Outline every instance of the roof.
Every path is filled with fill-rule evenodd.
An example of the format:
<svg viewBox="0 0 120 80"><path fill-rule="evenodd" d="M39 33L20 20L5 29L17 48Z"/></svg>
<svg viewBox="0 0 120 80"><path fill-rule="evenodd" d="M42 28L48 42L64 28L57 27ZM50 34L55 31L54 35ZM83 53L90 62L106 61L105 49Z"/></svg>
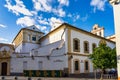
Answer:
<svg viewBox="0 0 120 80"><path fill-rule="evenodd" d="M39 39L41 40L48 36L49 35L56 30L65 25L66 27L70 27L81 31L85 33L98 38L103 39L110 42L115 43L115 42L105 38L94 34L90 32L84 30L76 27L67 23L64 23L62 24L58 27L55 29L51 31L47 34L41 38Z"/></svg>
<svg viewBox="0 0 120 80"><path fill-rule="evenodd" d="M35 31L41 32L39 28L38 28L34 25L27 27L24 28L29 29Z"/></svg>

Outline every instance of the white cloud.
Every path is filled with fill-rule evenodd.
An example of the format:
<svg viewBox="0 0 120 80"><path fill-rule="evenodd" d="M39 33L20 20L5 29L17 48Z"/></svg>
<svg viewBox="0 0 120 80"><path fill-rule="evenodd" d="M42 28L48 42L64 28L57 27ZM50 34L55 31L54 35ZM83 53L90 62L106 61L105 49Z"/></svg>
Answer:
<svg viewBox="0 0 120 80"><path fill-rule="evenodd" d="M49 2L51 1L49 0L32 0L34 4L34 8L38 11L46 11L44 12L49 11L49 13L52 9L52 7L51 7Z"/></svg>
<svg viewBox="0 0 120 80"><path fill-rule="evenodd" d="M94 7L93 10L94 14L96 11L97 10L104 11L105 9L105 3L108 1L106 0L92 0L90 3L90 5Z"/></svg>
<svg viewBox="0 0 120 80"><path fill-rule="evenodd" d="M53 9L53 12L57 15L61 17L64 17L66 14L65 10L64 12L62 8L59 9Z"/></svg>
<svg viewBox="0 0 120 80"><path fill-rule="evenodd" d="M56 17L51 17L49 20L51 28L51 30L52 30L57 27L61 25L63 22L63 20L55 18Z"/></svg>
<svg viewBox="0 0 120 80"><path fill-rule="evenodd" d="M49 24L46 19L42 19L44 20L39 20L37 21L41 24L48 25Z"/></svg>
<svg viewBox="0 0 120 80"><path fill-rule="evenodd" d="M74 22L79 19L80 19L80 15L77 13L73 14L75 13L72 14L70 13L66 16L70 18L71 18Z"/></svg>
<svg viewBox="0 0 120 80"><path fill-rule="evenodd" d="M80 17L80 15L76 15L76 19L79 19Z"/></svg>
<svg viewBox="0 0 120 80"><path fill-rule="evenodd" d="M32 0L34 4L34 9L35 7L36 11L40 11L52 13L58 16L63 17L64 17L66 13L65 12L62 7L58 7L60 6L56 7L58 6L54 7L56 8L52 7L51 0ZM62 0L58 1L60 2L60 4L64 5L68 5L69 3L69 1L67 0L63 1L65 0L60 1Z"/></svg>
<svg viewBox="0 0 120 80"><path fill-rule="evenodd" d="M47 27L45 26L44 26L40 27L40 29L41 31L46 30L47 30Z"/></svg>
<svg viewBox="0 0 120 80"><path fill-rule="evenodd" d="M62 5L69 6L69 0L58 0L58 2Z"/></svg>
<svg viewBox="0 0 120 80"><path fill-rule="evenodd" d="M30 26L35 24L35 20L30 17L26 16L21 18L20 18L16 21L17 25L20 25L24 27L25 26Z"/></svg>
<svg viewBox="0 0 120 80"><path fill-rule="evenodd" d="M11 4L11 0L6 0L6 4L4 5L7 9L8 8L9 11L11 11L17 15L24 14L22 15L32 16L32 14L26 7L21 0L15 0L16 4L14 5Z"/></svg>
<svg viewBox="0 0 120 80"><path fill-rule="evenodd" d="M46 30L48 28L45 26L36 25L36 27L42 31Z"/></svg>
<svg viewBox="0 0 120 80"><path fill-rule="evenodd" d="M87 20L88 19L88 15L85 15L85 16L80 19L83 21L83 22Z"/></svg>
<svg viewBox="0 0 120 80"><path fill-rule="evenodd" d="M76 20L80 20L84 22L85 21L88 19L88 14L84 15L86 16L81 16L77 13L73 14L70 13L66 16L73 20L73 22L78 21Z"/></svg>
<svg viewBox="0 0 120 80"><path fill-rule="evenodd" d="M36 25L36 27L40 29L42 31L46 33L50 32L49 31L47 27L48 26L44 26Z"/></svg>
<svg viewBox="0 0 120 80"><path fill-rule="evenodd" d="M9 39L1 38L0 36L0 41L3 42L7 42L8 40Z"/></svg>
<svg viewBox="0 0 120 80"><path fill-rule="evenodd" d="M72 16L73 15L69 13L67 16L71 18Z"/></svg>
<svg viewBox="0 0 120 80"><path fill-rule="evenodd" d="M73 18L73 20L74 22L80 18L80 15L75 15Z"/></svg>
<svg viewBox="0 0 120 80"><path fill-rule="evenodd" d="M0 23L0 27L4 28L8 26L1 24Z"/></svg>
<svg viewBox="0 0 120 80"><path fill-rule="evenodd" d="M42 17L42 14L40 17L39 15L37 21L41 24L48 25L49 24L47 19Z"/></svg>

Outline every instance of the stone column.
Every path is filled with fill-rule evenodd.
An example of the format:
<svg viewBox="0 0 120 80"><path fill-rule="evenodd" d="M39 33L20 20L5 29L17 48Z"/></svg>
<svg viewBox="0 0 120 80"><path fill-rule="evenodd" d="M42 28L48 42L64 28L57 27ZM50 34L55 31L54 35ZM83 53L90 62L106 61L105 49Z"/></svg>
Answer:
<svg viewBox="0 0 120 80"><path fill-rule="evenodd" d="M118 77L118 80L120 80L120 0L109 0L112 5L113 5L114 19L115 29L116 43L117 59L118 64L117 62Z"/></svg>

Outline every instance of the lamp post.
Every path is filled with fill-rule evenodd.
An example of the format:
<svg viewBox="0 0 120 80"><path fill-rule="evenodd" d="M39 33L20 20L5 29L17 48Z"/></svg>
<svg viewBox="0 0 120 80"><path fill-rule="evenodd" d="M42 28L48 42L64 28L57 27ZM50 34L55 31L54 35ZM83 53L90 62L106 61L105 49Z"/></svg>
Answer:
<svg viewBox="0 0 120 80"><path fill-rule="evenodd" d="M117 66L118 76L118 80L120 80L120 0L109 0L110 3L113 7L114 19L115 31L116 41L116 45L117 59Z"/></svg>

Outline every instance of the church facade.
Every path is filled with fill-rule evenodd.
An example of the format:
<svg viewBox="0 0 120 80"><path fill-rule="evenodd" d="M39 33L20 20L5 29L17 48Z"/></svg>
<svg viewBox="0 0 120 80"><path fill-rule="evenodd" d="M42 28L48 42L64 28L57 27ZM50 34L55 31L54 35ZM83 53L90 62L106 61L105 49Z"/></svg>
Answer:
<svg viewBox="0 0 120 80"><path fill-rule="evenodd" d="M0 74L3 75L18 75L37 76L55 76L55 74L58 74L60 76L62 76L62 74L73 74L88 73L92 73L94 69L91 61L88 56L93 52L94 48L98 46L100 42L106 42L107 46L114 48L116 43L108 39L104 38L104 28L100 28L96 23L93 27L93 30L90 32L77 28L69 24L65 23L64 23L58 27L53 29L47 34L46 35L37 28L38 27L33 26L25 28L22 28L18 33L14 39L12 43L14 45L9 45L5 44L1 46L0 49L0 54L5 54L7 55L5 56L2 55L0 58ZM3 67L5 67L4 71L2 71Z"/></svg>

